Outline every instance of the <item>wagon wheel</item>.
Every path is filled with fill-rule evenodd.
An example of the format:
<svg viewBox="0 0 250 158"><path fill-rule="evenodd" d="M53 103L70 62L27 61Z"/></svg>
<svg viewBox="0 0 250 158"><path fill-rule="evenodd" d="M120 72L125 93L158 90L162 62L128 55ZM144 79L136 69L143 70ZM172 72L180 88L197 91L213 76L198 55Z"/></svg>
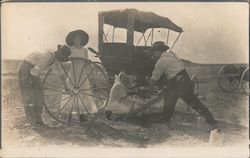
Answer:
<svg viewBox="0 0 250 158"><path fill-rule="evenodd" d="M217 76L218 84L222 91L227 92L233 91L233 90L237 89L240 84L240 76L237 70L237 67L232 65L226 65L222 67L219 71Z"/></svg>
<svg viewBox="0 0 250 158"><path fill-rule="evenodd" d="M246 95L249 95L249 67L247 67L243 72L241 78L241 85L243 90Z"/></svg>
<svg viewBox="0 0 250 158"><path fill-rule="evenodd" d="M67 92L65 90L62 82L51 70L46 74L43 81L44 90L45 108L50 116L57 121L64 124L81 123L88 122L96 118L101 110L106 106L110 89L107 75L102 68L98 65L86 59L80 58L70 58L70 62L61 64L61 68L63 69L64 75L67 79L66 82L71 91Z"/></svg>

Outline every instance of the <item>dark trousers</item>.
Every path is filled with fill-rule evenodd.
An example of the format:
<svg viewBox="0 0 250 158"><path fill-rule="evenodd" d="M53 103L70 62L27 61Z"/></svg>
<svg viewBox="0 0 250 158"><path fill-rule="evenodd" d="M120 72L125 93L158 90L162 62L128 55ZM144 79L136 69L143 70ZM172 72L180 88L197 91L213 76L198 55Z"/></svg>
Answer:
<svg viewBox="0 0 250 158"><path fill-rule="evenodd" d="M32 123L37 122L41 122L42 120L42 110L44 102L44 95L43 90L42 90L40 81L38 77L35 77L30 74L30 70L35 66L25 61L22 61L19 65L18 69L18 73L19 85L23 103L24 104L25 112L27 120L31 122Z"/></svg>
<svg viewBox="0 0 250 158"><path fill-rule="evenodd" d="M216 122L212 115L205 105L204 106L194 93L193 90L193 84L189 76L186 71L187 70L183 70L175 76L175 77L168 81L167 85L167 89L164 97L164 101L163 116L166 121L170 121L171 118L173 114L178 98L182 98L184 101L201 115L205 118L208 124L212 124L216 123Z"/></svg>

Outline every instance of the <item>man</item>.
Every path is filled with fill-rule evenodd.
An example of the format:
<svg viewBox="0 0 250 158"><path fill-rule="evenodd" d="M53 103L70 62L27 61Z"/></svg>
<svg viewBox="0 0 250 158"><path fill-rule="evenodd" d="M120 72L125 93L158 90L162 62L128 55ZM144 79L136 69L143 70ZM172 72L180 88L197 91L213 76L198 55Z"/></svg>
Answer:
<svg viewBox="0 0 250 158"><path fill-rule="evenodd" d="M33 124L33 123L41 125L44 125L42 118L42 109L44 102L44 96L41 82L40 81L39 76L42 70L49 68L56 71L56 73L60 78L64 84L65 90L69 92L66 82L66 78L61 67L60 62L65 62L69 60L68 58L71 53L70 47L63 45L65 46L58 45L57 51L48 51L44 53L35 52L30 54L23 59L19 65L18 70L19 87L20 87L21 94L24 105L26 117L29 122Z"/></svg>
<svg viewBox="0 0 250 158"><path fill-rule="evenodd" d="M185 102L202 115L206 120L210 127L215 128L217 127L216 122L212 115L205 105L202 104L193 91L193 84L181 60L171 51L167 52L167 50L170 48L161 41L156 41L150 49L152 51L153 59L157 60L155 67L152 73L151 81L150 86L150 94L153 88L162 75L164 74L167 79L167 89L164 98L163 119L168 123L169 123L174 111L178 98L182 98Z"/></svg>

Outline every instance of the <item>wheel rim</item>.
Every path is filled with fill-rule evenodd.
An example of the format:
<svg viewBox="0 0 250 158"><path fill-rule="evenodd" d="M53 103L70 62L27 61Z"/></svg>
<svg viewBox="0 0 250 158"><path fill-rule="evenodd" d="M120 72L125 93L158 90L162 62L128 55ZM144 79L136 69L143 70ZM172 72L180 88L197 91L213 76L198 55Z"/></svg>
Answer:
<svg viewBox="0 0 250 158"><path fill-rule="evenodd" d="M227 92L233 91L233 90L237 89L240 83L240 75L237 73L230 73L226 71L224 71L230 67L236 68L236 67L231 65L227 65L225 66L224 66L219 70L217 78L219 87L220 87L222 91Z"/></svg>
<svg viewBox="0 0 250 158"><path fill-rule="evenodd" d="M243 91L246 95L249 95L249 90L250 92L249 87L249 68L250 67L246 68L242 74L241 79L241 84Z"/></svg>
<svg viewBox="0 0 250 158"><path fill-rule="evenodd" d="M65 124L78 123L82 123L87 122L94 119L102 108L103 108L107 105L109 93L110 88L108 80L107 73L104 73L105 69L100 68L100 66L88 60L81 58L71 58L69 63L61 64L64 74L67 78L66 82L71 90L69 92L65 92L61 82L57 76L50 71L46 74L44 80L43 79L44 90L45 108L50 116L57 121Z"/></svg>

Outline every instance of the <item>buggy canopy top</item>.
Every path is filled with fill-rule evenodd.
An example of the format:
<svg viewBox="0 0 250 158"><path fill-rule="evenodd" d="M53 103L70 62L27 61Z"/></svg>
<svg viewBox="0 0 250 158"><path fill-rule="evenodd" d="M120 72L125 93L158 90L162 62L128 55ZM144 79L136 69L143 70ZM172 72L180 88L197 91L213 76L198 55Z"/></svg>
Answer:
<svg viewBox="0 0 250 158"><path fill-rule="evenodd" d="M165 17L160 16L152 12L147 12L139 11L135 9L127 9L123 10L117 10L101 12L99 13L104 16L104 23L107 24L111 25L115 27L124 28L126 29L128 25L129 21L129 16L133 18L131 19L134 19L134 30L139 32L144 33L147 29L152 28L166 28L177 32L181 32L183 31L182 28L173 23L172 21Z"/></svg>

